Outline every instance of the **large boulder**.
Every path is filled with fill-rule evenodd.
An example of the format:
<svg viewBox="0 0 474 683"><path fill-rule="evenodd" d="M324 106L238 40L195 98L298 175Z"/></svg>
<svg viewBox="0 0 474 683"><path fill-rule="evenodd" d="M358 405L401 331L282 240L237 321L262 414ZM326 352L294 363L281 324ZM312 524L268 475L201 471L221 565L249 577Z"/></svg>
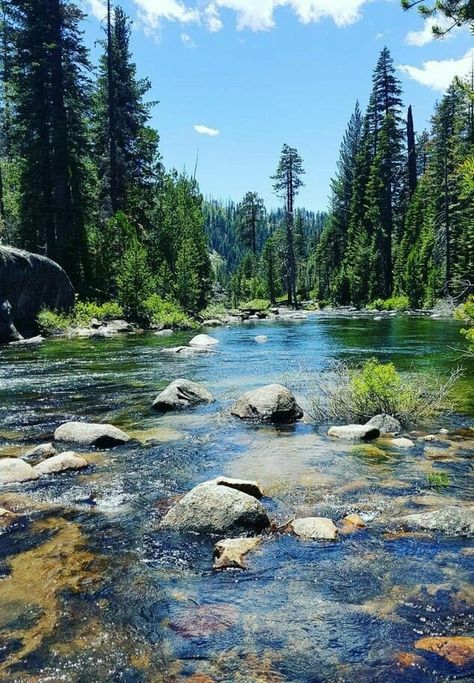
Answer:
<svg viewBox="0 0 474 683"><path fill-rule="evenodd" d="M231 411L232 415L244 420L253 420L272 423L291 423L303 418L303 411L297 403L295 398L288 388L278 384L271 384L246 393L237 400Z"/></svg>
<svg viewBox="0 0 474 683"><path fill-rule="evenodd" d="M0 484L4 484L21 483L33 480L38 479L39 475L29 464L18 458L7 458L9 457L0 459Z"/></svg>
<svg viewBox="0 0 474 683"><path fill-rule="evenodd" d="M0 291L3 297L9 301L12 308L12 319L15 326L20 332L29 331L36 329L36 318L41 309L46 308L57 310L69 311L74 305L75 297L74 289L65 271L55 262L43 256L11 247L0 246Z"/></svg>
<svg viewBox="0 0 474 683"><path fill-rule="evenodd" d="M197 486L184 496L177 504L173 506L163 519L161 523L162 528L183 532L191 532L215 534L228 534L257 533L270 526L270 521L266 511L262 504L254 497L227 485L222 481L214 480L203 483Z"/></svg>
<svg viewBox="0 0 474 683"><path fill-rule="evenodd" d="M395 418L390 415L386 414L380 414L375 416L368 421L365 426L369 427L373 427L379 430L381 435L392 434L397 434L401 431L402 427L399 421Z"/></svg>
<svg viewBox="0 0 474 683"><path fill-rule="evenodd" d="M397 518L396 522L406 529L418 531L430 531L439 532L451 536L474 536L474 506L467 507L449 506L445 508L431 511L412 514Z"/></svg>
<svg viewBox="0 0 474 683"><path fill-rule="evenodd" d="M130 441L130 437L126 433L114 426L109 424L84 423L80 422L66 422L55 430L54 437L56 441L71 443L86 447L108 448L122 445Z"/></svg>
<svg viewBox="0 0 474 683"><path fill-rule="evenodd" d="M0 343L8 343L20 341L22 337L16 329L13 323L11 311L12 309L10 302L5 299L0 299Z"/></svg>
<svg viewBox="0 0 474 683"><path fill-rule="evenodd" d="M165 412L187 408L207 403L211 403L215 400L212 395L206 388L199 384L185 379L177 379L169 384L157 397L152 405L154 409L161 412Z"/></svg>
<svg viewBox="0 0 474 683"><path fill-rule="evenodd" d="M379 437L380 433L379 429L368 425L355 425L334 426L329 429L328 434L329 436L340 439L350 441L366 441L375 439Z"/></svg>

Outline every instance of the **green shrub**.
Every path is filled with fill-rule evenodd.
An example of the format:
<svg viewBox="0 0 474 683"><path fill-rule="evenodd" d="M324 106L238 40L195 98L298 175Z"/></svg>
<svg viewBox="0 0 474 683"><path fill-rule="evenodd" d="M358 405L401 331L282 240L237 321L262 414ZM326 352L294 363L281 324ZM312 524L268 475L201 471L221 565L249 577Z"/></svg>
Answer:
<svg viewBox="0 0 474 683"><path fill-rule="evenodd" d="M443 410L452 410L452 405L449 397L452 387L461 375L461 370L455 370L447 380L438 377L429 382L425 381L418 375L412 378L400 375L392 363L383 364L373 358L355 366L350 366L345 363L337 363L332 370L313 378L310 383L310 400L314 417L319 420L344 420L363 423L378 414L385 413L397 418L405 425L423 422L433 417Z"/></svg>
<svg viewBox="0 0 474 683"><path fill-rule="evenodd" d="M448 487L450 484L450 477L449 473L443 472L429 472L427 478L428 486L433 489L439 489Z"/></svg>
<svg viewBox="0 0 474 683"><path fill-rule="evenodd" d="M48 336L65 332L72 324L72 316L59 312L54 311L47 309L42 309L37 316L37 324L42 335Z"/></svg>
<svg viewBox="0 0 474 683"><path fill-rule="evenodd" d="M191 329L197 325L189 318L177 303L162 298L158 295L153 293L144 303L145 313L150 323L157 325L162 325L166 327L177 327L183 329Z"/></svg>
<svg viewBox="0 0 474 683"><path fill-rule="evenodd" d="M373 310L373 309L385 311L393 310L402 311L408 310L410 306L409 298L406 296L400 295L402 296L394 296L384 300L382 299L377 299L368 305L368 308Z"/></svg>
<svg viewBox="0 0 474 683"><path fill-rule="evenodd" d="M265 311L269 309L271 305L271 301L264 299L254 299L240 304L240 309L245 310Z"/></svg>
<svg viewBox="0 0 474 683"><path fill-rule="evenodd" d="M460 331L465 337L468 343L470 353L474 355L474 296L472 295L468 297L465 303L459 306L454 313L456 319L471 326Z"/></svg>
<svg viewBox="0 0 474 683"><path fill-rule="evenodd" d="M216 303L212 303L214 304L209 304L206 308L199 313L200 317L205 320L214 319L218 319L227 315L227 309L224 304Z"/></svg>
<svg viewBox="0 0 474 683"><path fill-rule="evenodd" d="M80 326L88 326L93 318L103 322L121 318L125 315L123 309L116 301L109 301L101 304L93 302L78 302L75 307L73 314L73 320L75 325Z"/></svg>

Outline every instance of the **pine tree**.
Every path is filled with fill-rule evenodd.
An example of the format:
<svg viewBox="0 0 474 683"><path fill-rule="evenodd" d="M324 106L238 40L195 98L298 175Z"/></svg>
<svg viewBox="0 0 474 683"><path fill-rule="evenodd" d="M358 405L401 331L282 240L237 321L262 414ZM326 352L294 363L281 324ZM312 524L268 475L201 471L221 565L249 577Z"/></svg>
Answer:
<svg viewBox="0 0 474 683"><path fill-rule="evenodd" d="M128 247L124 253L117 279L118 301L122 305L127 316L134 321L145 322L147 317L146 300L154 293L154 281L147 262L147 254L145 248L140 243L137 237L131 239Z"/></svg>
<svg viewBox="0 0 474 683"><path fill-rule="evenodd" d="M407 122L407 145L408 167L408 178L409 194L410 198L413 197L414 191L415 193L418 177L418 170L417 155L415 133L412 108L410 104L408 109Z"/></svg>
<svg viewBox="0 0 474 683"><path fill-rule="evenodd" d="M137 78L136 67L132 60L129 46L130 38L130 22L122 9L117 6L112 14L110 0L108 4L107 39L103 44L104 52L100 62L97 86L94 101L95 152L99 162L101 218L105 220L121 209L139 224L147 224L147 213L152 207L154 194L161 170L158 152L158 134L148 126L153 102L145 102L144 97L151 87L149 80Z"/></svg>
<svg viewBox="0 0 474 683"><path fill-rule="evenodd" d="M89 180L88 173L86 125L89 83L87 73L89 69L88 54L82 43L82 34L78 27L84 16L75 4L67 0L9 0L15 23L12 74L11 100L12 109L11 134L16 153L21 160L19 171L19 193L20 197L19 220L20 243L28 249L44 253L63 265L77 286L83 285L88 273L86 230Z"/></svg>
<svg viewBox="0 0 474 683"><path fill-rule="evenodd" d="M261 229L265 214L265 209L263 200L254 192L247 192L242 201L237 207L239 226L239 233L242 241L245 246L252 250L254 257L256 257L259 240L259 233Z"/></svg>
<svg viewBox="0 0 474 683"><path fill-rule="evenodd" d="M297 306L297 295L296 286L297 278L294 245L294 206L296 197L303 184L301 177L305 172L303 168L303 162L296 149L290 147L286 143L283 147L278 167L275 176L273 176L275 193L284 200L287 247L287 274L288 304L296 308Z"/></svg>

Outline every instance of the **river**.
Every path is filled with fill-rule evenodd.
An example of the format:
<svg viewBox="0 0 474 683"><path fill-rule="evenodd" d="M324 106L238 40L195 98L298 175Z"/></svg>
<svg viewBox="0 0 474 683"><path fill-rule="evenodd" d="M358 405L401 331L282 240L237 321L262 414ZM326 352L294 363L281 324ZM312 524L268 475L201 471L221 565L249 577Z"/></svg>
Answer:
<svg viewBox="0 0 474 683"><path fill-rule="evenodd" d="M127 447L86 453L89 469L45 478L33 483L0 488L0 505L27 512L0 526L0 681L99 683L105 681L191 683L233 682L349 683L474 680L474 662L459 664L414 646L419 637L434 635L463 636L473 631L474 607L470 570L473 549L465 538L393 533L378 524L378 519L472 500L472 462L474 439L446 438L443 459L427 457L430 444L419 441L407 452L383 447L383 457L371 457L327 438L327 425L314 426L309 418L289 428L245 425L229 415L232 402L242 392L267 383L282 382L302 395L313 372L326 372L333 359L359 360L373 356L394 362L400 371L424 374L447 373L461 363L466 373L455 389L456 411L428 427L455 431L474 425L474 363L462 356L463 341L456 322L398 316L380 321L313 315L307 321L257 322L205 331L219 338L218 354L181 357L162 353L162 348L188 342L191 332L163 339L150 334L101 340L50 340L37 347L11 347L0 349L0 456L18 455L50 438L58 424L73 419L114 423L137 439ZM247 559L247 571L212 571L213 538L160 532L159 520L171 501L198 483L220 475L259 480L265 489L265 505L279 525L294 516L325 515L337 521L353 510L363 514L368 526L353 534L342 534L337 542L307 542L287 534L272 534ZM153 399L168 382L180 376L204 383L216 397L216 403L206 408L160 416L150 410ZM432 489L428 475L433 472L447 472L447 485ZM267 334L268 344L256 344L254 337Z"/></svg>

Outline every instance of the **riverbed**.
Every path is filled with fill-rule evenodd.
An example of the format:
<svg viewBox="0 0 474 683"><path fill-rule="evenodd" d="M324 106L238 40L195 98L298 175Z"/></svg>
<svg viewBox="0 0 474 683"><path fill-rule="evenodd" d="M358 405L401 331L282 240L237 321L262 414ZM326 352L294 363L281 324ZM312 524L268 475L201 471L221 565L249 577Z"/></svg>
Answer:
<svg viewBox="0 0 474 683"><path fill-rule="evenodd" d="M415 646L423 636L469 636L473 628L472 543L464 538L392 532L389 521L401 514L471 502L474 410L474 362L464 357L458 322L400 316L378 320L313 314L306 320L249 323L204 331L220 339L217 353L182 357L163 353L164 347L188 343L193 333L180 333L166 339L149 334L98 340L50 340L36 347L12 347L0 349L0 456L18 456L32 447L50 440L56 427L67 420L109 422L128 432L135 441L114 450L84 452L90 468L81 472L50 476L33 483L0 488L0 506L18 511L18 516L0 524L0 681L99 683L106 681L190 683L232 682L351 683L410 681L419 683L474 679L474 659L441 656ZM393 361L402 372L446 375L461 364L466 372L454 389L455 411L422 428L421 433L449 431L439 442L427 443L412 435L416 447L403 451L381 443L378 456L327 438L327 425L315 425L310 417L288 428L244 424L229 415L233 400L245 391L274 381L288 385L303 402L312 374L327 372L334 360L361 360L371 357ZM172 502L195 485L219 475L258 480L265 490L264 503L277 527L296 516L329 516L337 522L353 511L363 516L367 527L341 536L336 542L304 541L286 533L272 533L247 559L248 569L214 572L211 566L215 538L161 532L158 522ZM150 410L154 398L168 382L180 376L203 383L217 399L211 406L162 416ZM430 484L432 472L447 474L442 487ZM268 335L268 344L256 344L256 335Z"/></svg>

